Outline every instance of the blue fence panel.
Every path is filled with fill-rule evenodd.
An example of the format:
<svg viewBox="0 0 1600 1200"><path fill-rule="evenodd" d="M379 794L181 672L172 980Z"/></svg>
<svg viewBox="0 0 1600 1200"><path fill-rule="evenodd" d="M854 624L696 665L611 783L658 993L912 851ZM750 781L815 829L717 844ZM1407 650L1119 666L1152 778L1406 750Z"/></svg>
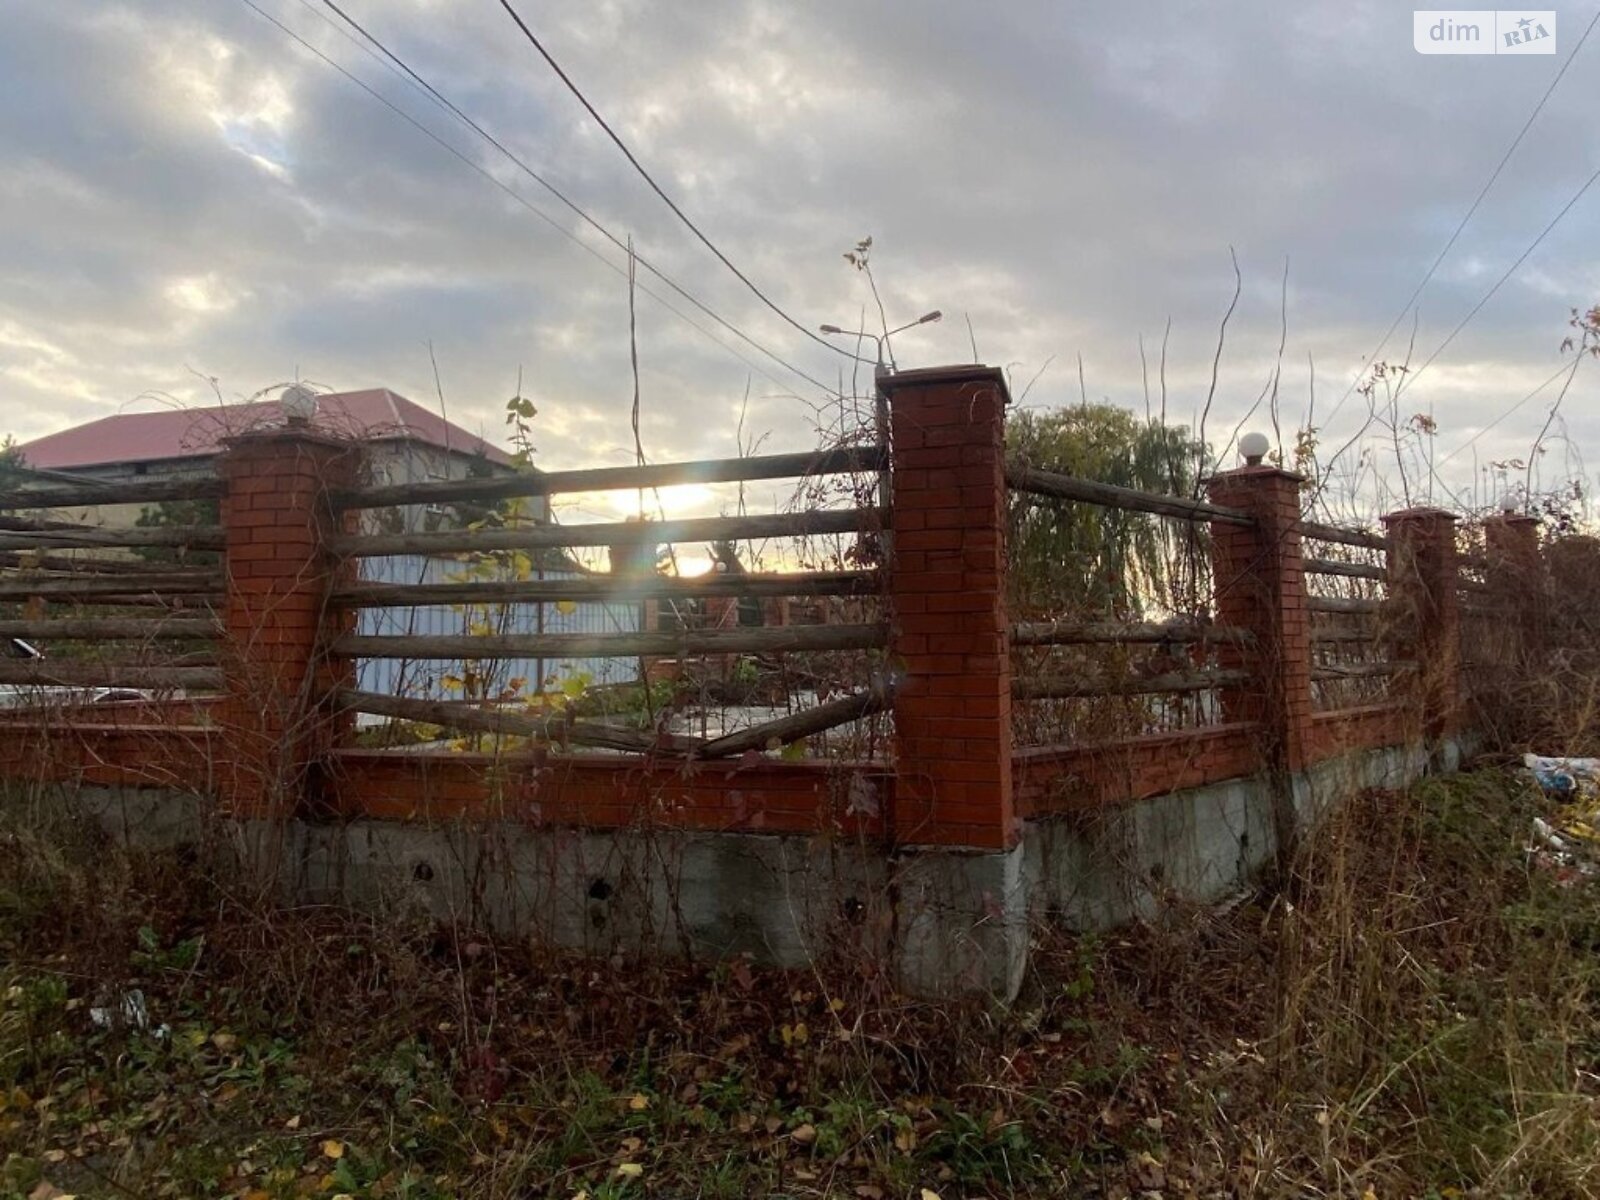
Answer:
<svg viewBox="0 0 1600 1200"><path fill-rule="evenodd" d="M496 604L489 606L493 630L504 634L637 632L643 630L641 605L581 601ZM524 691L531 692L542 686L559 688L564 681L578 676L595 685L636 681L639 677L638 658L580 658L572 659L495 659L490 687L497 689L518 678L525 680ZM444 686L446 676L462 676L466 664L459 660L360 659L358 663L358 685L362 690L420 698L447 699L459 694ZM457 605L362 609L358 617L358 632L364 635L460 635L468 633L469 615ZM362 559L362 582L393 584L429 584L461 580L465 566L457 560L407 555ZM551 580L583 578L576 572L535 570L536 577Z"/></svg>

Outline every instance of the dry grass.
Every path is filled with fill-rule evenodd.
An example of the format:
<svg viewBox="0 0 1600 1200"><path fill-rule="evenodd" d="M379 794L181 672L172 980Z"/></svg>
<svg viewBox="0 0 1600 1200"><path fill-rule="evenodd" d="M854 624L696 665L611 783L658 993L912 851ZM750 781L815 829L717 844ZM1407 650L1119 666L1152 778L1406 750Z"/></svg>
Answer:
<svg viewBox="0 0 1600 1200"><path fill-rule="evenodd" d="M693 967L551 958L471 934L321 910L270 913L236 899L200 857L114 851L58 807L11 800L1 864L0 1195L176 1196L913 1196L1010 1196L1595 1195L1600 1189L1594 1086L1600 1035L1594 987L1600 899L1525 869L1520 839L1539 800L1503 776L1484 773L1356 799L1306 848L1293 896L1261 897L1226 914L1174 911L1163 924L1089 939L1041 936L1024 996L1008 1013L917 1004L894 996L869 968L828 976L755 970L740 962ZM88 1013L136 986L163 1032L96 1028Z"/></svg>

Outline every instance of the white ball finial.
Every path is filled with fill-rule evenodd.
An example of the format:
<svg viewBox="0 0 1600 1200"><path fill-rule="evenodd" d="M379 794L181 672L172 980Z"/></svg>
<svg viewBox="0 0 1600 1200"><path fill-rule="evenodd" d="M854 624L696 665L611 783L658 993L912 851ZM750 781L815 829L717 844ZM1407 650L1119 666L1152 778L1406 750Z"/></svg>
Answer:
<svg viewBox="0 0 1600 1200"><path fill-rule="evenodd" d="M294 384L284 390L280 398L280 408L286 420L291 424L302 425L309 423L318 410L318 400L315 392L301 384Z"/></svg>
<svg viewBox="0 0 1600 1200"><path fill-rule="evenodd" d="M1509 490L1500 497L1500 508L1503 515L1514 515L1520 509L1520 498L1515 490Z"/></svg>
<svg viewBox="0 0 1600 1200"><path fill-rule="evenodd" d="M1263 434L1259 432L1251 432L1241 437L1238 445L1240 453L1248 466L1259 466L1270 449L1269 439Z"/></svg>

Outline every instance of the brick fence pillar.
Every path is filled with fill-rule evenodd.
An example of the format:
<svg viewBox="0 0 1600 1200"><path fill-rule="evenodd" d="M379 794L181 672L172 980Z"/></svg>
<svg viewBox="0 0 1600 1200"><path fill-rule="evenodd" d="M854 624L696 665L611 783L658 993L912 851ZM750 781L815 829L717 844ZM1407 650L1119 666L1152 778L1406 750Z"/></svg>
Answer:
<svg viewBox="0 0 1600 1200"><path fill-rule="evenodd" d="M905 372L878 380L889 409L891 519L888 563L891 666L899 678L894 705L896 779L889 828L900 849L892 863L894 907L893 963L898 985L908 993L941 997L964 991L1009 1001L1020 987L1028 947L1028 902L1019 829L1013 802L1009 628L1004 597L1004 414L1009 398L1002 373L990 367L964 366Z"/></svg>
<svg viewBox="0 0 1600 1200"><path fill-rule="evenodd" d="M1523 666L1541 661L1547 633L1548 610L1545 566L1539 549L1539 518L1512 513L1492 516L1484 521L1486 564L1484 573L1488 600L1494 614L1499 647L1504 649L1506 662L1496 655L1496 666Z"/></svg>
<svg viewBox="0 0 1600 1200"><path fill-rule="evenodd" d="M292 424L232 438L218 465L228 488L221 506L227 561L225 696L218 713L229 751L225 776L218 781L227 811L244 820L294 815L315 785L314 766L331 746L341 727L329 703L335 687L353 685L353 664L334 664L324 653L328 640L344 631L349 620L328 608L329 593L343 571L327 545L343 525L329 502L330 490L354 485L361 455L356 447Z"/></svg>
<svg viewBox="0 0 1600 1200"><path fill-rule="evenodd" d="M1222 473L1208 481L1208 494L1213 504L1243 510L1255 519L1253 527L1218 522L1211 525L1216 615L1220 625L1242 628L1254 636L1252 644L1221 643L1218 653L1220 667L1248 672L1247 684L1223 689L1221 699L1226 719L1259 724L1261 764L1270 782L1276 850L1281 863L1293 852L1299 823L1294 802L1294 776L1308 766L1311 722L1311 647L1299 525L1302 476L1260 464Z"/></svg>
<svg viewBox="0 0 1600 1200"><path fill-rule="evenodd" d="M1412 689L1431 752L1439 752L1460 727L1461 630L1458 591L1460 577L1455 515L1442 509L1422 507L1391 513L1382 518L1389 539L1388 564L1390 597L1399 621L1394 640L1402 655L1417 662Z"/></svg>
<svg viewBox="0 0 1600 1200"><path fill-rule="evenodd" d="M892 663L902 673L894 705L897 775L893 835L900 844L1004 849L1017 841L1013 807L1009 630L1003 593L1004 411L1009 398L1002 373L986 366L916 370L884 378L879 384L888 399L892 450L890 610Z"/></svg>

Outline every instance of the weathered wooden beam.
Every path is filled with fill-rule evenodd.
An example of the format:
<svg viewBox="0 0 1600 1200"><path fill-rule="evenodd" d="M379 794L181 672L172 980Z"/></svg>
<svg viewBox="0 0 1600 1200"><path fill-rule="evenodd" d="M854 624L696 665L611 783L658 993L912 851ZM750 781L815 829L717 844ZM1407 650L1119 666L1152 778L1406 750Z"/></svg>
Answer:
<svg viewBox="0 0 1600 1200"><path fill-rule="evenodd" d="M1310 640L1315 644L1320 643L1351 643L1374 642L1378 640L1378 636L1371 626L1355 629L1313 629Z"/></svg>
<svg viewBox="0 0 1600 1200"><path fill-rule="evenodd" d="M148 666L136 663L80 660L69 661L0 659L0 684L66 687L121 687L156 690L178 689L220 691L223 685L222 672L215 667L195 667Z"/></svg>
<svg viewBox="0 0 1600 1200"><path fill-rule="evenodd" d="M1382 566L1367 564L1350 563L1333 560L1314 558L1303 559L1304 573L1383 581L1387 579L1387 569Z"/></svg>
<svg viewBox="0 0 1600 1200"><path fill-rule="evenodd" d="M1129 676L1117 679L1049 678L1016 680L1013 684L1013 697L1023 700L1082 698L1197 692L1246 684L1252 677L1246 670L1218 670L1179 672L1145 677Z"/></svg>
<svg viewBox="0 0 1600 1200"><path fill-rule="evenodd" d="M336 693L335 704L345 710L419 722L454 730L516 736L638 753L664 752L686 754L704 744L701 740L668 734L653 734L598 722L573 721L563 712L540 716L515 712L505 708L482 708L467 702L432 701L362 691L342 690Z"/></svg>
<svg viewBox="0 0 1600 1200"><path fill-rule="evenodd" d="M1384 608L1384 602L1377 599L1337 597L1309 596L1306 600L1307 611L1322 613L1332 613L1352 615L1370 615L1379 613Z"/></svg>
<svg viewBox="0 0 1600 1200"><path fill-rule="evenodd" d="M881 647L887 643L887 626L879 624L846 624L653 633L462 635L427 636L407 635L347 635L334 640L332 652L343 657L440 659L563 658L658 656L667 657L733 653L772 654L785 652L854 650Z"/></svg>
<svg viewBox="0 0 1600 1200"><path fill-rule="evenodd" d="M880 589L880 576L874 571L816 572L731 575L709 573L692 577L653 576L643 579L624 577L546 580L496 580L414 585L362 584L336 589L331 596L335 604L353 608L573 600L624 603L650 598L688 598L710 596L783 597L874 594Z"/></svg>
<svg viewBox="0 0 1600 1200"><path fill-rule="evenodd" d="M164 501L214 499L225 495L226 485L220 478L207 476L183 479L130 481L13 489L0 492L0 509L23 511L57 507L86 507L159 503Z"/></svg>
<svg viewBox="0 0 1600 1200"><path fill-rule="evenodd" d="M138 597L146 601L154 594L181 591L187 595L220 592L223 587L223 576L215 570L181 572L149 573L142 576L86 574L76 578L61 576L34 576L27 573L0 575L0 599L26 599L31 597L92 599L98 602L108 602L113 597Z"/></svg>
<svg viewBox="0 0 1600 1200"><path fill-rule="evenodd" d="M892 687L881 684L845 697L768 722L736 731L711 740L697 751L697 757L708 758L725 757L788 745L820 732L856 721L886 709L892 701Z"/></svg>
<svg viewBox="0 0 1600 1200"><path fill-rule="evenodd" d="M1314 666L1309 677L1316 682L1325 682L1337 680L1384 677L1416 670L1419 665L1413 661L1396 660L1380 662Z"/></svg>
<svg viewBox="0 0 1600 1200"><path fill-rule="evenodd" d="M1316 540L1376 550L1386 550L1388 543L1384 535L1363 530L1305 521L1300 521L1299 528L1303 537Z"/></svg>
<svg viewBox="0 0 1600 1200"><path fill-rule="evenodd" d="M14 637L32 640L64 639L85 640L106 640L209 639L222 636L222 624L214 619L171 618L167 619L87 618L62 617L53 619L21 620L0 619L0 637Z"/></svg>
<svg viewBox="0 0 1600 1200"><path fill-rule="evenodd" d="M1193 521L1208 521L1253 527L1254 518L1243 511L1179 497L1162 495L1119 486L1081 479L1063 474L1013 465L1006 470L1006 482L1012 490L1038 496L1077 501L1112 508L1145 512Z"/></svg>
<svg viewBox="0 0 1600 1200"><path fill-rule="evenodd" d="M17 550L73 548L117 548L172 547L200 550L218 550L224 547L224 531L218 526L192 526L127 529L101 529L74 531L59 530L39 531L0 531L0 549Z"/></svg>
<svg viewBox="0 0 1600 1200"><path fill-rule="evenodd" d="M1186 644L1230 642L1252 644L1255 636L1248 630L1189 621L1175 621L1159 623L1126 623L1110 622L1088 623L1059 621L1017 623L1012 629L1013 646L1137 643L1159 644L1174 643Z"/></svg>
<svg viewBox="0 0 1600 1200"><path fill-rule="evenodd" d="M334 493L333 503L340 508L368 508L395 505L471 502L486 504L513 498L702 483L730 482L875 471L887 464L887 452L881 447L846 447L822 451L538 473L458 481L433 481L359 488Z"/></svg>
<svg viewBox="0 0 1600 1200"><path fill-rule="evenodd" d="M887 528L888 514L878 509L850 509L644 522L608 522L561 526L551 525L516 529L443 531L439 532L340 536L330 542L335 553L355 557L414 554L438 554L665 543L694 541L755 540L779 537L863 532Z"/></svg>
<svg viewBox="0 0 1600 1200"><path fill-rule="evenodd" d="M91 552L80 555L46 553L35 550L0 550L0 568L11 568L33 571L64 573L74 575L90 574L101 575L144 575L172 573L173 564L134 559L98 556Z"/></svg>

